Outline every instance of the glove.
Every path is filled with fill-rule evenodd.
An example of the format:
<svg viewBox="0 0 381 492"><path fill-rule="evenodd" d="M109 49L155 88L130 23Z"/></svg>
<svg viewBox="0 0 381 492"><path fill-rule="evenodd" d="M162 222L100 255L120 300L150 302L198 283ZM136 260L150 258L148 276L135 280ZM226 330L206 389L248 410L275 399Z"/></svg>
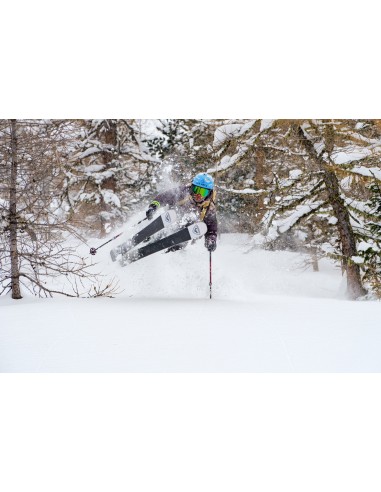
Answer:
<svg viewBox="0 0 381 492"><path fill-rule="evenodd" d="M151 204L146 212L146 216L148 220L151 220L157 208L157 205L153 204Z"/></svg>
<svg viewBox="0 0 381 492"><path fill-rule="evenodd" d="M211 252L215 251L217 246L216 244L216 240L215 238L211 236L212 237L206 237L205 240L205 246L209 252Z"/></svg>

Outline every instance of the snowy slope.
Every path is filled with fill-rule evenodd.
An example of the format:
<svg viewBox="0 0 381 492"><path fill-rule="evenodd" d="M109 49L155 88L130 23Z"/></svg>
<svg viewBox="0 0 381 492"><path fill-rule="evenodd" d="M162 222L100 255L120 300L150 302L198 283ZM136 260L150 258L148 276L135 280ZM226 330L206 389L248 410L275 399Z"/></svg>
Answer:
<svg viewBox="0 0 381 492"><path fill-rule="evenodd" d="M0 337L0 371L7 372L374 372L381 370L381 303L376 301L356 302L344 300L344 283L339 270L326 260L322 263L319 274L302 268L303 255L285 252L248 251L248 236L234 234L221 236L217 250L213 255L213 299L209 300L209 257L201 241L183 251L169 254L159 253L123 268L110 261L107 247L100 250L96 258L103 270L118 276L124 292L114 299L71 299L63 298L45 299L25 298L19 302L0 297L1 320Z"/></svg>

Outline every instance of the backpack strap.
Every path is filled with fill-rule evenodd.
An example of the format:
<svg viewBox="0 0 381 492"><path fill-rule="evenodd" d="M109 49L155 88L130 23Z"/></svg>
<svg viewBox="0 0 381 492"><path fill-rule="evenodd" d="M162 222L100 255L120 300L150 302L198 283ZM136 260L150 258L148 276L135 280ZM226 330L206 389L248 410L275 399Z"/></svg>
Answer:
<svg viewBox="0 0 381 492"><path fill-rule="evenodd" d="M212 195L210 199L202 203L202 209L200 217L201 220L204 220L204 218L211 204L215 205L216 195L217 193L215 189L214 189L212 193Z"/></svg>

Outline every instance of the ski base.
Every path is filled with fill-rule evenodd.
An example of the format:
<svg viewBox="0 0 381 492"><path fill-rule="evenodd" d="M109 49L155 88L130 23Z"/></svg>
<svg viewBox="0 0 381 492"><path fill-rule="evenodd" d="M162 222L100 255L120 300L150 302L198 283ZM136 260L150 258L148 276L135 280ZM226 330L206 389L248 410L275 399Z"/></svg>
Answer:
<svg viewBox="0 0 381 492"><path fill-rule="evenodd" d="M168 210L163 213L159 216L153 220L145 227L137 233L129 240L119 245L115 248L110 251L110 256L112 261L115 262L119 255L123 255L136 246L147 239L154 234L155 234L166 228L171 227L176 221L177 215L174 210Z"/></svg>
<svg viewBox="0 0 381 492"><path fill-rule="evenodd" d="M163 250L188 241L201 238L207 231L207 225L203 222L197 222L186 227L170 235L152 243L135 250L130 251L122 255L121 265L124 266L127 264L134 262L150 255Z"/></svg>

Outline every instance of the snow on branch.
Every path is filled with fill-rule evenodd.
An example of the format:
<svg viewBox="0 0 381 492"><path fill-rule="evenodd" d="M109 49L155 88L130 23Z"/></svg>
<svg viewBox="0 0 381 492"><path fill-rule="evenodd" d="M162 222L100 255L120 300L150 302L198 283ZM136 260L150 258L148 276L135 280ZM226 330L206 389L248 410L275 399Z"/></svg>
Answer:
<svg viewBox="0 0 381 492"><path fill-rule="evenodd" d="M262 132L272 127L273 123L276 120L272 119L262 119L261 121L260 132Z"/></svg>
<svg viewBox="0 0 381 492"><path fill-rule="evenodd" d="M232 156L227 155L222 158L220 162L215 168L211 168L207 170L207 173L212 173L227 169L233 165L239 159L240 155L240 153L238 153Z"/></svg>
<svg viewBox="0 0 381 492"><path fill-rule="evenodd" d="M256 120L252 120L247 123L243 124L231 124L223 125L216 129L214 135L213 147L218 147L222 145L225 141L234 137L238 137L242 135L247 131L255 124Z"/></svg>
<svg viewBox="0 0 381 492"><path fill-rule="evenodd" d="M319 180L317 183L308 189L300 196L294 197L295 196L285 197L282 204L277 210L281 212L300 206L303 201L310 199L316 195L320 190L324 184L324 180Z"/></svg>
<svg viewBox="0 0 381 492"><path fill-rule="evenodd" d="M350 170L352 173L362 175L362 176L374 178L381 181L381 169L378 167L367 168L364 166L356 166Z"/></svg>
<svg viewBox="0 0 381 492"><path fill-rule="evenodd" d="M361 176L367 179L374 179L381 182L381 167L367 167L362 165L358 165L352 166L351 161L347 164L339 165L332 163L329 164L330 169L331 168L339 174L343 174L347 176Z"/></svg>
<svg viewBox="0 0 381 492"><path fill-rule="evenodd" d="M268 192L265 190L255 190L247 188L248 189L238 190L230 188L226 188L219 186L217 186L217 188L223 191L224 191L237 194L262 194Z"/></svg>
<svg viewBox="0 0 381 492"><path fill-rule="evenodd" d="M366 148L358 146L352 146L349 148L345 149L339 149L332 151L331 158L334 163L339 165L344 164L348 164L354 161L358 161L366 158L373 154L374 150L370 148Z"/></svg>
<svg viewBox="0 0 381 492"><path fill-rule="evenodd" d="M308 157L308 154L305 152L299 152L293 151L290 149L286 147L280 147L280 146L265 144L267 145L262 145L261 148L267 150L273 150L285 153L288 155L293 155L305 157Z"/></svg>
<svg viewBox="0 0 381 492"><path fill-rule="evenodd" d="M80 160L90 156L91 155L97 154L103 151L98 147L93 146L79 153L74 156L73 157Z"/></svg>
<svg viewBox="0 0 381 492"><path fill-rule="evenodd" d="M295 210L291 215L286 218L282 220L277 222L278 228L279 233L284 233L289 230L304 218L310 215L319 209L323 205L327 202L322 200L310 204L298 205Z"/></svg>
<svg viewBox="0 0 381 492"><path fill-rule="evenodd" d="M343 196L341 196L348 208L358 213L363 216L368 217L376 217L374 210L369 207L366 202L348 198L342 195Z"/></svg>

